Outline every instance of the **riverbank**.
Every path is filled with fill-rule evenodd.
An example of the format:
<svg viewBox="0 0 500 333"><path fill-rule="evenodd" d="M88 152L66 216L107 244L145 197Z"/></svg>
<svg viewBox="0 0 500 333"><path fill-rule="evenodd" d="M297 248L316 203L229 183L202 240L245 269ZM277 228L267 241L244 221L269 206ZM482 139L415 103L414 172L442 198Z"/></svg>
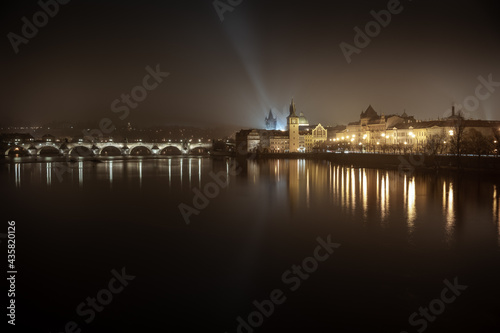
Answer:
<svg viewBox="0 0 500 333"><path fill-rule="evenodd" d="M484 172L500 174L500 158L488 156L460 156L460 158L450 155L441 155L435 156L416 154L411 155L362 153L267 153L255 155L255 159L308 159L329 161L341 165L348 165L353 167L357 167L387 169L403 171L422 171L443 170Z"/></svg>

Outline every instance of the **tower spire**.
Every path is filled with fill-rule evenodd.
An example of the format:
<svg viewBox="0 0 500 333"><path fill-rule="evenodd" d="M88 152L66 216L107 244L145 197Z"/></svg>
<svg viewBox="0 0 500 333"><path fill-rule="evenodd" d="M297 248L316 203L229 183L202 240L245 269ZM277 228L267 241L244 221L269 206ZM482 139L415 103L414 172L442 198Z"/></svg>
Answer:
<svg viewBox="0 0 500 333"><path fill-rule="evenodd" d="M292 96L290 107L290 116L296 116L296 109L293 97Z"/></svg>

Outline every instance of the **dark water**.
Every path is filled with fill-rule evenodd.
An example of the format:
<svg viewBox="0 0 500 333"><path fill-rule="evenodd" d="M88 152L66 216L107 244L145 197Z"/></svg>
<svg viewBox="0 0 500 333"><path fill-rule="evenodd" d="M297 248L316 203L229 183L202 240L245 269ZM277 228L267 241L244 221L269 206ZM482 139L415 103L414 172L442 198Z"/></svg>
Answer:
<svg viewBox="0 0 500 333"><path fill-rule="evenodd" d="M258 315L251 316L259 328L240 328L239 332L418 332L496 332L500 326L500 180L480 175L415 175L383 170L350 168L319 161L290 160L250 161L226 180L233 162L229 159L192 158L106 160L102 163L76 161L60 180L58 161L48 158L38 163L18 163L14 160L0 166L4 221L0 232L7 232L7 220L16 220L18 277L17 286L17 330L63 333L66 322L75 321L82 332L168 331L183 332L237 332L239 315L248 323L248 315L257 310L253 302L268 300L272 291L278 289L282 303L274 305L272 313L260 323ZM136 277L87 323L88 315L77 315L76 308L89 297L95 297L113 278L111 270L122 270ZM319 237L341 245L323 262L306 259L300 273L287 272L308 257L314 257ZM187 224L179 209L180 204L192 206L197 189L206 190L210 198L197 200L198 209ZM455 299L447 304L441 301L446 279L468 287L457 296L450 291L444 295ZM430 302L438 314L427 319L421 314L413 319L419 323L410 325L409 317L421 307L428 309ZM213 181L212 172L220 177L218 183ZM329 252L320 247L322 258Z"/></svg>

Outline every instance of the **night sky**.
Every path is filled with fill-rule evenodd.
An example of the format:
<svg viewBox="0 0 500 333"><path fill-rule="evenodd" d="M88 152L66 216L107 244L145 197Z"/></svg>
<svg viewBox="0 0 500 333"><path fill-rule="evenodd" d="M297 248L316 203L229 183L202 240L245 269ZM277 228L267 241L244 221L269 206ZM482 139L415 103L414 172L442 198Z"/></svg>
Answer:
<svg viewBox="0 0 500 333"><path fill-rule="evenodd" d="M379 112L390 114L406 112L420 119L443 117L452 103L462 103L466 97L474 95L479 75L500 82L500 12L495 9L496 1L439 1L425 0L401 1L401 13L392 15L391 22L347 63L339 45L343 42L353 45L356 25L362 29L373 19L369 11L386 10L389 1L284 1L244 0L231 11L225 12L223 23L210 0L172 1L73 1L59 7L59 12L15 53L7 34L11 32L21 35L23 15L30 20L40 8L36 1L9 1L3 4L1 27L4 35L2 44L2 90L0 123L21 122L38 125L51 121L98 121L105 116L116 121L121 114L112 112L110 103L143 82L147 66L170 73L124 120L140 125L165 125L176 124L202 126L228 125L242 127L264 127L263 119L272 107L276 114L282 112L294 96L298 111L304 112L311 122L327 125L342 124L358 119L360 113L370 104ZM469 117L487 119L500 119L500 86Z"/></svg>

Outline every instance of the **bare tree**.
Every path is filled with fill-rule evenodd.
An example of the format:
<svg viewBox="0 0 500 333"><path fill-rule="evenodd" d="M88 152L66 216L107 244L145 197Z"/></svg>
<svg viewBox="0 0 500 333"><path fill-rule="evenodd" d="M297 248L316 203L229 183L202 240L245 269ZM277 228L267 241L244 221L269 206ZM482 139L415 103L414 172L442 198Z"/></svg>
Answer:
<svg viewBox="0 0 500 333"><path fill-rule="evenodd" d="M398 150L398 145L394 143L394 144L389 145L389 147L390 151L394 154L396 154Z"/></svg>
<svg viewBox="0 0 500 333"><path fill-rule="evenodd" d="M500 128L492 128L492 131L494 139L493 144L494 142L494 153L496 153L497 157L498 157L500 150Z"/></svg>
<svg viewBox="0 0 500 333"><path fill-rule="evenodd" d="M445 136L444 132L443 132L439 134L435 134L429 137L425 144L424 149L425 153L431 156L435 156L442 153L444 151L445 145L446 136Z"/></svg>
<svg viewBox="0 0 500 333"><path fill-rule="evenodd" d="M492 138L485 137L482 133L472 127L471 129L469 129L464 137L463 147L465 152L479 156L489 154L493 147L493 142Z"/></svg>
<svg viewBox="0 0 500 333"><path fill-rule="evenodd" d="M460 157L463 152L463 148L464 134L466 126L466 122L460 113L456 118L452 120L452 124L450 132L449 131L450 139L451 153L455 154L457 158L457 167L461 168L460 167Z"/></svg>

